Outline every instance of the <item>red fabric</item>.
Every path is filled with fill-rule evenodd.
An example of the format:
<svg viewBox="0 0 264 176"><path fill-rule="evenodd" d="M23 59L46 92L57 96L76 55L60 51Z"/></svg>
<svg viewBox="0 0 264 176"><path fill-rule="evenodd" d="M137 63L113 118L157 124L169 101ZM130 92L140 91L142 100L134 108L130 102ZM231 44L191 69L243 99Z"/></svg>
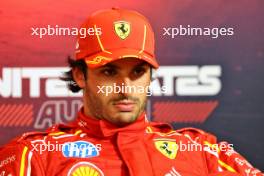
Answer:
<svg viewBox="0 0 264 176"><path fill-rule="evenodd" d="M189 128L173 131L169 125L165 124L147 122L144 113L139 117L135 123L121 128L115 126L103 120L97 120L86 116L80 111L75 122L67 125L56 125L44 132L39 132L27 133L8 144L0 150L0 175L6 175L10 174L19 176L34 175L44 176L67 175L67 176L84 174L89 175L122 176L196 176L201 176L206 175L215 176L219 175L223 176L242 175L262 175L258 170L254 168L241 156L235 152L215 152L212 150L191 151L191 150L182 151L179 147L180 143L185 144L189 144L194 143L203 144L208 141L211 144L216 144L216 137L199 129ZM64 146L69 143L74 144L87 142L98 148L91 150L80 150L80 153L70 150L63 150L44 151L36 150L38 144L60 144ZM91 155L93 151L97 151L97 155ZM177 150L174 150L174 144L178 145ZM69 154L64 152L69 151ZM162 151L169 155L167 156Z"/></svg>
<svg viewBox="0 0 264 176"><path fill-rule="evenodd" d="M155 68L158 68L159 66L155 58L154 47L155 43L154 38L154 34L151 26L147 20L144 16L135 11L128 10L116 8L106 10L102 10L95 12L90 16L87 19L81 26L82 29L91 30L90 35L84 36L80 33L77 40L75 55L77 60L80 59L84 59L90 68L96 68L118 59L130 57L142 59L150 64Z"/></svg>

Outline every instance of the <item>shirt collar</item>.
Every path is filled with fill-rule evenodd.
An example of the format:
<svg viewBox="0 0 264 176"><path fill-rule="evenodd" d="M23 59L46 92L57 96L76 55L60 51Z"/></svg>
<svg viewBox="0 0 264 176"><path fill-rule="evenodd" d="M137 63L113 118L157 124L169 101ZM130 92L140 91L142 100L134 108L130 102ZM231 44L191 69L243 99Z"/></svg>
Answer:
<svg viewBox="0 0 264 176"><path fill-rule="evenodd" d="M98 137L109 137L113 136L118 133L126 132L136 134L142 134L145 130L148 124L148 123L145 112L144 112L138 117L136 121L128 125L123 127L119 127L105 120L98 120L88 116L83 113L83 109L81 109L78 113L77 121L77 125L86 133L94 135Z"/></svg>

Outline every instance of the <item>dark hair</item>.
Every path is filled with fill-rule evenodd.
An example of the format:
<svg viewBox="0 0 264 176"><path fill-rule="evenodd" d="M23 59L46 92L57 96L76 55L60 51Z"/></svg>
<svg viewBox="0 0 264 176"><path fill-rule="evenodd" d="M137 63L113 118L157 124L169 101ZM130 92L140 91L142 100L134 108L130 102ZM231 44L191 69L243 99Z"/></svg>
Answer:
<svg viewBox="0 0 264 176"><path fill-rule="evenodd" d="M73 68L77 68L81 70L83 72L85 80L87 78L87 74L86 76L87 70L87 66L84 60L83 59L77 60L72 59L70 56L68 56L67 61L70 68L70 70L64 73L62 77L60 77L60 79L66 82L69 89L70 90L75 93L80 91L82 88L79 87L75 81L73 77Z"/></svg>
<svg viewBox="0 0 264 176"><path fill-rule="evenodd" d="M70 70L64 73L62 77L59 78L67 83L67 85L68 89L72 91L74 93L79 92L82 88L79 87L75 81L73 77L73 71L72 73L73 68L77 68L81 70L83 72L85 80L86 78L87 80L87 70L88 68L84 60L84 59L75 60L68 56L67 61L70 68ZM154 68L150 65L150 78L152 82L153 80L152 76L153 70Z"/></svg>

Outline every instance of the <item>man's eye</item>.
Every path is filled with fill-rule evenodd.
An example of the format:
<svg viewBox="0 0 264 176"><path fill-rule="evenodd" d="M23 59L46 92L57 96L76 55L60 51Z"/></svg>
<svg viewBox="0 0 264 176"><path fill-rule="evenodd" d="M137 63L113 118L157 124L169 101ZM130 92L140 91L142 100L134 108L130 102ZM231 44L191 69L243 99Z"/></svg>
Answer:
<svg viewBox="0 0 264 176"><path fill-rule="evenodd" d="M116 70L114 69L105 69L100 72L107 76L112 76L116 75Z"/></svg>
<svg viewBox="0 0 264 176"><path fill-rule="evenodd" d="M143 74L147 71L146 70L145 68L140 68L142 67L134 69L133 74L136 76L138 76Z"/></svg>

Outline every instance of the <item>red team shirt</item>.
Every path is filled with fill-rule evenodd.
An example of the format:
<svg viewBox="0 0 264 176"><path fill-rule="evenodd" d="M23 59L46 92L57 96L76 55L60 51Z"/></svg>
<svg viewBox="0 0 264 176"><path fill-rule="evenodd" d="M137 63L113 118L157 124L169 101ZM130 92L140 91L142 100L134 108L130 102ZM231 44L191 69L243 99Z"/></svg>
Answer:
<svg viewBox="0 0 264 176"><path fill-rule="evenodd" d="M86 117L81 110L78 114L75 122L67 125L56 125L47 130L47 132L38 132L26 133L20 137L3 147L0 151L0 170L1 176L45 176L56 176L60 175L67 176L151 176L197 176L230 175L258 176L263 174L260 171L252 167L243 157L233 150L232 145L225 142L217 143L216 137L199 129L191 128L186 128L175 131L167 124L148 122L144 113L139 117L136 122L127 126L121 128L113 125L103 120L95 120L90 117Z"/></svg>

